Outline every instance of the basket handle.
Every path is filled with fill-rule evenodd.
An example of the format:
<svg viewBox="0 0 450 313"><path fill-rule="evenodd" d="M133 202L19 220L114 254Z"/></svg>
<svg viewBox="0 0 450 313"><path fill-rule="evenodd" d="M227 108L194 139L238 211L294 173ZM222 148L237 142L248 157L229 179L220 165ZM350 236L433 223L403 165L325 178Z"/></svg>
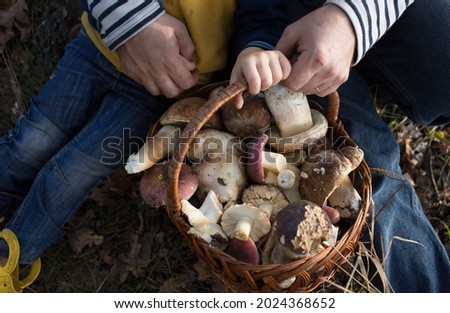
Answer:
<svg viewBox="0 0 450 313"><path fill-rule="evenodd" d="M193 140L201 128L209 119L216 112L225 104L241 93L247 90L248 85L245 79L241 79L236 82L225 87L200 108L185 127L175 148L173 156L169 164L167 184L167 206L168 210L172 210L172 215L180 215L181 209L180 200L178 194L178 180L182 165L188 152L190 146ZM337 121L339 106L339 97L337 92L332 92L328 97L328 108L326 112L326 118L330 121Z"/></svg>

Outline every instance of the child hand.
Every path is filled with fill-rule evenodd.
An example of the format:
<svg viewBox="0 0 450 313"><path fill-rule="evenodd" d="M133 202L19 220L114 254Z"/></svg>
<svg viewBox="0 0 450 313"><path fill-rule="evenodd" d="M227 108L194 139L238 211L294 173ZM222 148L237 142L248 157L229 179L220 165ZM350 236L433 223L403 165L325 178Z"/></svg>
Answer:
<svg viewBox="0 0 450 313"><path fill-rule="evenodd" d="M290 75L291 67L289 60L279 51L275 50L264 50L258 47L248 47L241 52L238 57L231 74L230 83L236 82L239 78L244 77L248 84L248 92L253 95L255 95L261 91L263 91L285 79ZM235 103L236 108L242 107L243 103L242 95L236 98Z"/></svg>

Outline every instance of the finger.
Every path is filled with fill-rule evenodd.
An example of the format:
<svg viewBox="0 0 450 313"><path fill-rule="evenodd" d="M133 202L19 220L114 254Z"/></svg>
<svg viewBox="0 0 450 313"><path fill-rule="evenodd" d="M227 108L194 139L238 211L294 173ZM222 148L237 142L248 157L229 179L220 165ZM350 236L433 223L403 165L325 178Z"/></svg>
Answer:
<svg viewBox="0 0 450 313"><path fill-rule="evenodd" d="M284 31L280 39L276 45L275 50L278 50L288 57L292 56L295 53L297 44L297 40L295 40L294 36L293 38L294 32L290 31L290 26L288 26Z"/></svg>
<svg viewBox="0 0 450 313"><path fill-rule="evenodd" d="M283 56L280 56L279 59L282 72L282 75L281 80L284 80L288 78L290 74L292 68L291 64L287 58Z"/></svg>
<svg viewBox="0 0 450 313"><path fill-rule="evenodd" d="M258 93L262 90L265 90L269 88L273 84L274 80L274 75L275 77L277 76L281 77L281 68L278 66L274 64L267 64L269 65L261 64L257 65L257 67L258 74L260 81L260 85L256 93Z"/></svg>
<svg viewBox="0 0 450 313"><path fill-rule="evenodd" d="M190 88L196 84L199 76L195 68L191 66L191 62L187 61L183 56L178 55L176 56L172 56L172 60L174 60L167 65L168 75L178 88L182 90L186 90Z"/></svg>
<svg viewBox="0 0 450 313"><path fill-rule="evenodd" d="M233 99L231 101L234 105L236 109L241 109L243 107L244 103L244 101L242 93L239 94Z"/></svg>
<svg viewBox="0 0 450 313"><path fill-rule="evenodd" d="M243 75L242 71L238 68L234 67L231 73L230 78L230 84L231 84L235 83L239 79L244 76Z"/></svg>
<svg viewBox="0 0 450 313"><path fill-rule="evenodd" d="M284 81L284 85L289 88L293 90L300 91L304 91L303 88L317 72L318 68L309 64L311 63L309 53L303 52L298 56L296 61L292 66L289 77Z"/></svg>
<svg viewBox="0 0 450 313"><path fill-rule="evenodd" d="M260 92L261 86L261 81L260 76L256 67L252 66L252 67L243 69L243 74L248 84L248 92L253 95L255 95Z"/></svg>
<svg viewBox="0 0 450 313"><path fill-rule="evenodd" d="M173 98L179 95L183 90L177 86L177 85L172 79L172 78L167 75L162 75L157 78L155 82L162 94L168 98Z"/></svg>
<svg viewBox="0 0 450 313"><path fill-rule="evenodd" d="M175 35L178 40L180 54L188 60L192 60L192 57L195 50L195 47L193 42L184 24L175 30Z"/></svg>
<svg viewBox="0 0 450 313"><path fill-rule="evenodd" d="M159 88L153 81L154 80L147 79L143 81L142 84L151 95L156 96L158 96L162 93L161 92Z"/></svg>

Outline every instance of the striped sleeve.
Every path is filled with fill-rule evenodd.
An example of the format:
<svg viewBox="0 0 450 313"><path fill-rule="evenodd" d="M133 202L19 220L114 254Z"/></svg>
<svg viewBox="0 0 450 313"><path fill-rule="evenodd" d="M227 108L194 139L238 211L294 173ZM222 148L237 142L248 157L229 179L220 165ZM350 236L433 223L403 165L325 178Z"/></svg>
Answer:
<svg viewBox="0 0 450 313"><path fill-rule="evenodd" d="M368 0L364 1L348 0L328 0L325 2L336 5L346 12L352 23L356 34L357 49L354 64L358 63L362 59L365 54L384 34L395 22L399 18L409 5L415 1L413 0Z"/></svg>
<svg viewBox="0 0 450 313"><path fill-rule="evenodd" d="M119 0L115 1L109 0L84 0L84 6L90 17L91 24L99 31L100 35L106 46L112 50L116 49L133 36L153 21L164 13L164 9L159 0L139 0L131 1Z"/></svg>

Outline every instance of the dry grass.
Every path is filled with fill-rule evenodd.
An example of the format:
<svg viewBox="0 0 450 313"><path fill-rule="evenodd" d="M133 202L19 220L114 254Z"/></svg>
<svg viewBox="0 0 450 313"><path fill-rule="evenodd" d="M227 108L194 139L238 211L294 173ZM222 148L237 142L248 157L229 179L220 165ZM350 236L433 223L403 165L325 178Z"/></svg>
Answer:
<svg viewBox="0 0 450 313"><path fill-rule="evenodd" d="M105 180L93 193L90 199L66 226L66 236L47 251L43 257L42 274L28 292L229 292L198 260L192 250L168 219L167 214L161 210L152 210L143 204L138 195L137 186L139 175L130 176L119 170ZM27 109L29 98L36 93L52 72L54 65L62 53L62 48L68 36L67 15L64 21L64 10L55 0L36 1L31 10L32 30L30 37L24 43L15 38L8 46L0 60L0 134L6 132L14 123L17 117ZM402 149L402 165L407 176L416 186L426 212L444 244L448 244L450 240L450 172L450 129L440 127L420 127L401 116L394 104L385 104L380 109L380 113L394 132ZM389 292L389 283L383 273L383 262L370 246L360 243L351 259L343 265L333 279L324 283L318 292ZM381 276L383 290L376 289L372 275L374 269Z"/></svg>

